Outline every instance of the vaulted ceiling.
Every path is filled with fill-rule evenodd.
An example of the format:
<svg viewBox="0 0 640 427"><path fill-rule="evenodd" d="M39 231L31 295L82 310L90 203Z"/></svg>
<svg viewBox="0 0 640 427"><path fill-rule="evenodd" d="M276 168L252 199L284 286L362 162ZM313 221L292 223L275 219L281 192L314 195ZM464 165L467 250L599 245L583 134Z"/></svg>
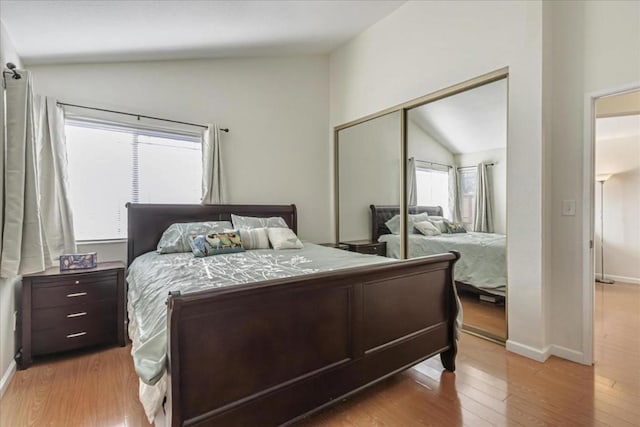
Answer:
<svg viewBox="0 0 640 427"><path fill-rule="evenodd" d="M282 1L175 1L165 0L125 1L66 1L60 0L38 1L11 1L1 0L0 5L0 17L18 53L25 64L68 62L91 62L243 56L264 56L302 54L325 54L352 38L402 5L405 1L304 1L300 0Z"/></svg>

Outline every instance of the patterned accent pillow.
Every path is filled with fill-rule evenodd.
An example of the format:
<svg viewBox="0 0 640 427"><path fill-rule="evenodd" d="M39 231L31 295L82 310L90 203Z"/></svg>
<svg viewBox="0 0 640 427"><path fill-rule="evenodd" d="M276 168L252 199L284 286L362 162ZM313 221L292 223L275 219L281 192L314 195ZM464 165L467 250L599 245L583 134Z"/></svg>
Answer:
<svg viewBox="0 0 640 427"><path fill-rule="evenodd" d="M242 252L244 251L239 232L231 231L233 232L214 233L203 235L192 236L190 239L190 246L195 257L204 257L219 254Z"/></svg>
<svg viewBox="0 0 640 427"><path fill-rule="evenodd" d="M283 249L300 249L304 247L302 243L291 229L287 228L268 228L267 230L270 242L274 249L278 250Z"/></svg>
<svg viewBox="0 0 640 427"><path fill-rule="evenodd" d="M258 249L269 249L269 239L267 231L267 228L255 228L253 229L240 229L239 232L241 238L242 244L245 250Z"/></svg>
<svg viewBox="0 0 640 427"><path fill-rule="evenodd" d="M448 228L448 232L453 234L466 233L467 233L467 231L463 225L464 224L459 223L455 223L447 222L446 224Z"/></svg>
<svg viewBox="0 0 640 427"><path fill-rule="evenodd" d="M157 252L161 254L187 252L191 252L190 237L198 235L204 235L217 232L222 232L233 227L230 221L210 221L206 222L174 223L165 230L157 246Z"/></svg>
<svg viewBox="0 0 640 427"><path fill-rule="evenodd" d="M422 221L414 223L415 230L416 229L422 234L426 236L436 236L441 234L441 231L434 225L429 221Z"/></svg>
<svg viewBox="0 0 640 427"><path fill-rule="evenodd" d="M254 217L240 216L232 214L231 216L234 228L239 230L242 229L267 228L289 228L285 220L281 217L271 217L267 218L261 217Z"/></svg>

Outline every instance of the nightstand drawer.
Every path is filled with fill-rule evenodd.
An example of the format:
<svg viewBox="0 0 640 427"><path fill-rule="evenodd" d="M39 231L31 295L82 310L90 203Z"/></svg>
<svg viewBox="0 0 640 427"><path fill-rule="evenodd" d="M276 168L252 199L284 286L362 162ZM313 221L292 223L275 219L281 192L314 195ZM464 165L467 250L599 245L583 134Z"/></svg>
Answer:
<svg viewBox="0 0 640 427"><path fill-rule="evenodd" d="M88 325L104 318L115 318L116 314L116 308L115 299L111 299L95 303L82 304L78 304L48 308L34 309L32 313L32 331L47 330L57 328L70 329L86 327Z"/></svg>
<svg viewBox="0 0 640 427"><path fill-rule="evenodd" d="M365 254L384 256L386 256L386 242L373 242L365 240L359 241L351 241L339 242L342 244L347 246L349 251Z"/></svg>
<svg viewBox="0 0 640 427"><path fill-rule="evenodd" d="M40 286L32 290L32 305L33 309L50 307L74 305L82 303L89 303L109 299L116 300L116 279L105 278L91 282L87 281L84 283L59 286Z"/></svg>
<svg viewBox="0 0 640 427"><path fill-rule="evenodd" d="M32 336L32 350L34 354L44 354L75 349L97 344L106 343L116 343L116 324L115 315L102 318L96 318L90 321L85 321L74 327L70 326L60 327L38 331L33 331Z"/></svg>
<svg viewBox="0 0 640 427"><path fill-rule="evenodd" d="M43 288L55 286L84 285L94 283L101 281L108 281L115 282L117 279L117 273L107 271L105 272L89 274L85 273L78 273L70 274L70 273L58 275L35 277L31 279L33 284L39 288Z"/></svg>

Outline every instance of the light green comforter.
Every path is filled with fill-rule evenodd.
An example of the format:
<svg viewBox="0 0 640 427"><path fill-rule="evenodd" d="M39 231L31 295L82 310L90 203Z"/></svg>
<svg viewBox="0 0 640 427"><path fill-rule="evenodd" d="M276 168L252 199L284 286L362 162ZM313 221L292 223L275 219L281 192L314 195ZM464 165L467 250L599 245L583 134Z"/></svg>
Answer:
<svg viewBox="0 0 640 427"><path fill-rule="evenodd" d="M306 243L303 249L276 250L268 249L199 258L194 257L191 253L158 254L154 252L147 253L136 258L129 268L127 276L128 292L129 334L132 340L132 354L136 372L144 383L152 385L160 379L165 371L167 352L167 308L165 304L169 291L179 291L183 294L213 288L231 286L260 281L294 276L378 263L395 262L392 259L369 255L365 255Z"/></svg>
<svg viewBox="0 0 640 427"><path fill-rule="evenodd" d="M506 236L501 234L469 232L457 234L444 234L437 236L425 236L421 234L409 234L408 253L409 258L433 255L456 250L462 254L455 266L454 273L454 279L494 293L504 296L507 282L506 253ZM388 234L380 236L379 241L387 242L387 257L400 258L400 236Z"/></svg>

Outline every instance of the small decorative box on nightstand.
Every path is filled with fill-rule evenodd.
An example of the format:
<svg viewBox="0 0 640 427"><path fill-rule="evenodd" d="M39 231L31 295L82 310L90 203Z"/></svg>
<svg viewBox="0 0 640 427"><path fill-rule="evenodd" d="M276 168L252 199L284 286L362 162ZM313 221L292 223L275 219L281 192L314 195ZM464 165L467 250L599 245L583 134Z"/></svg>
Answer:
<svg viewBox="0 0 640 427"><path fill-rule="evenodd" d="M71 270L61 272L57 266L40 273L25 275L22 280L21 329L21 349L16 359L20 368L25 369L31 365L33 356L54 353L101 344L114 344L125 345L125 310L124 265L120 262L102 262L95 268L87 270Z"/></svg>
<svg viewBox="0 0 640 427"><path fill-rule="evenodd" d="M369 240L360 240L356 241L344 241L339 243L346 245L348 250L354 252L365 254L369 254L382 256L386 256L386 242L373 242Z"/></svg>

